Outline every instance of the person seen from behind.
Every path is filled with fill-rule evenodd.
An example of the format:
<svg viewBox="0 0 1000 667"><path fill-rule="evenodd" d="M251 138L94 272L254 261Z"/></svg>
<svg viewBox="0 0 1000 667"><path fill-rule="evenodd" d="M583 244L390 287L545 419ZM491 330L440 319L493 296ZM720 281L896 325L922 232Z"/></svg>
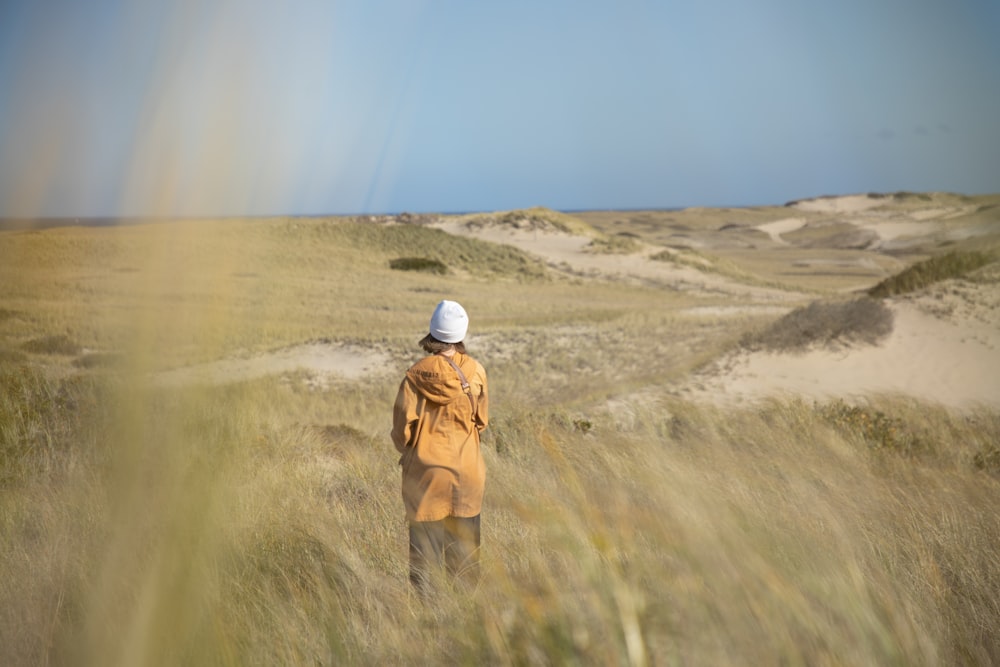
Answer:
<svg viewBox="0 0 1000 667"><path fill-rule="evenodd" d="M464 343L469 321L467 313L458 302L443 300L436 307L430 320L429 333L418 343L428 355L408 369L400 386L393 410L392 441L401 455L399 463L402 467L402 496L409 526L409 550L410 582L422 593L426 592L434 572L444 569L451 577L473 582L478 578L480 547L480 517L485 485L485 468L480 445L480 434L488 425L488 396L486 372L482 365L467 354Z"/></svg>

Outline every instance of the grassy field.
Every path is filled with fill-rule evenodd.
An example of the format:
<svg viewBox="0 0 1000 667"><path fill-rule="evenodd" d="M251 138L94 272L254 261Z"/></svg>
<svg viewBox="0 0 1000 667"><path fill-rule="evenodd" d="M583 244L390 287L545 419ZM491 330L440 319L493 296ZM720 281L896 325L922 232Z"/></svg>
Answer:
<svg viewBox="0 0 1000 667"><path fill-rule="evenodd" d="M875 397L869 404L777 402L733 410L671 398L670 388L694 369L747 339L788 346L782 325L799 327L810 306L789 317L691 317L689 307L730 301L609 281L566 278L514 248L449 235L425 226L328 219L274 218L3 232L0 242L0 663L99 665L212 664L720 664L985 665L1000 662L1000 448L1000 412L984 409L959 413L897 397ZM394 450L387 439L393 397L435 303L443 297L463 302L473 319L468 348L489 370L494 418L484 441L489 478L483 517L484 574L475 589L443 590L426 603L412 595L406 577L406 533ZM249 355L319 339L379 349L393 361L362 380L309 384L304 371L221 385L165 387L150 381L155 372L230 355ZM446 273L393 270L393 259L436 259ZM880 310L852 300L850 314L884 324ZM837 291L843 280L813 276L811 287Z"/></svg>

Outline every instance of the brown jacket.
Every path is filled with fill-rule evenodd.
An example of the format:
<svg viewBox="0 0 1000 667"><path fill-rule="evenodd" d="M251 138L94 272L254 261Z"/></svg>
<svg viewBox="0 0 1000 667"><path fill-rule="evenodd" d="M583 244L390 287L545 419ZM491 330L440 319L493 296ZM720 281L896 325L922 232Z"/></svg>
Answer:
<svg viewBox="0 0 1000 667"><path fill-rule="evenodd" d="M436 521L448 517L473 517L480 514L485 484L485 467L480 448L480 432L488 425L488 397L486 372L480 363L465 354L456 353L452 360L461 368L469 383L472 401L463 389L457 372L441 355L431 355L414 364L407 372L401 384L394 407L391 437L396 448L402 455L399 462L402 467L402 494L408 519L412 521Z"/></svg>

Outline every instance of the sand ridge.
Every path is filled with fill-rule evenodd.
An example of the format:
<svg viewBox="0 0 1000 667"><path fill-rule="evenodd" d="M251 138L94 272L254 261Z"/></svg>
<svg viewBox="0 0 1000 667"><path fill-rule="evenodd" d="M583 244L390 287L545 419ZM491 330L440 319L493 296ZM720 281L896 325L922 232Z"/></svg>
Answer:
<svg viewBox="0 0 1000 667"><path fill-rule="evenodd" d="M438 222L434 226L451 234L470 236L495 243L507 244L539 257L553 270L579 276L630 281L639 284L647 284L694 293L738 296L766 302L789 302L803 298L801 293L744 284L721 275L704 272L693 267L652 259L653 255L670 249L638 243L638 250L629 254L588 252L592 237L549 230L526 230L497 225L471 226L459 221L446 219Z"/></svg>

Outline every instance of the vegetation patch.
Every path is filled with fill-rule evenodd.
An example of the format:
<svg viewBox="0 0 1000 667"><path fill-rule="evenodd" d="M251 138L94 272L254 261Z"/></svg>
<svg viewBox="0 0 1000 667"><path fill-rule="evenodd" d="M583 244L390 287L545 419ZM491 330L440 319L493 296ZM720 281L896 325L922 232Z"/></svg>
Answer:
<svg viewBox="0 0 1000 667"><path fill-rule="evenodd" d="M3 308L0 308L0 322L4 322L17 316L19 313L16 311Z"/></svg>
<svg viewBox="0 0 1000 667"><path fill-rule="evenodd" d="M697 252L686 248L679 248L672 250L664 250L655 254L650 257L652 260L671 263L692 268L705 272L719 272L717 265L712 260Z"/></svg>
<svg viewBox="0 0 1000 667"><path fill-rule="evenodd" d="M858 438L870 449L910 456L928 448L926 441L915 435L903 420L889 415L882 411L868 407L850 405L841 400L829 404L818 406L816 410L825 421L839 430L844 436Z"/></svg>
<svg viewBox="0 0 1000 667"><path fill-rule="evenodd" d="M790 351L802 351L814 345L848 344L856 342L874 344L892 332L893 314L886 306L870 298L863 297L852 301L830 302L817 301L788 313L761 332L749 334L742 339L742 346L753 350Z"/></svg>
<svg viewBox="0 0 1000 667"><path fill-rule="evenodd" d="M389 264L390 268L395 270L423 272L441 275L447 274L448 270L445 264L439 260L422 257L403 257L390 260Z"/></svg>
<svg viewBox="0 0 1000 667"><path fill-rule="evenodd" d="M7 348L0 348L0 364L5 364L3 363L12 364L21 363L27 360L27 356L21 351Z"/></svg>
<svg viewBox="0 0 1000 667"><path fill-rule="evenodd" d="M0 368L0 473L0 488L15 486L38 475L66 468L79 458L88 429L83 420L93 420L93 409L96 404L95 389L86 378L74 378L57 382L47 378L39 371L28 366L22 366L15 368Z"/></svg>
<svg viewBox="0 0 1000 667"><path fill-rule="evenodd" d="M989 442L982 449L974 454L973 459L973 465L976 469L991 473L995 475L1000 474L1000 446L993 442Z"/></svg>
<svg viewBox="0 0 1000 667"><path fill-rule="evenodd" d="M875 298L883 298L913 292L940 281L953 278L959 278L996 260L996 256L978 251L954 251L919 262L869 289L868 294Z"/></svg>
<svg viewBox="0 0 1000 667"><path fill-rule="evenodd" d="M612 236L595 238L586 246L586 251L599 254L631 254L636 252L641 248L639 243L633 236L617 235Z"/></svg>
<svg viewBox="0 0 1000 667"><path fill-rule="evenodd" d="M490 214L479 214L472 216L466 220L465 224L472 229L488 226L502 226L527 231L551 231L583 236L594 236L596 232L593 227L578 218L556 211L542 207L528 208Z"/></svg>
<svg viewBox="0 0 1000 667"><path fill-rule="evenodd" d="M676 265L692 268L704 273L715 274L749 285L755 285L780 289L788 289L787 285L778 282L765 279L751 272L746 271L735 263L720 257L707 255L685 246L681 246L659 252L650 256L652 260L672 263Z"/></svg>
<svg viewBox="0 0 1000 667"><path fill-rule="evenodd" d="M58 335L51 335L33 339L23 344L22 349L28 352L36 354L45 354L71 356L79 354L81 350L80 346L65 335L60 334Z"/></svg>

